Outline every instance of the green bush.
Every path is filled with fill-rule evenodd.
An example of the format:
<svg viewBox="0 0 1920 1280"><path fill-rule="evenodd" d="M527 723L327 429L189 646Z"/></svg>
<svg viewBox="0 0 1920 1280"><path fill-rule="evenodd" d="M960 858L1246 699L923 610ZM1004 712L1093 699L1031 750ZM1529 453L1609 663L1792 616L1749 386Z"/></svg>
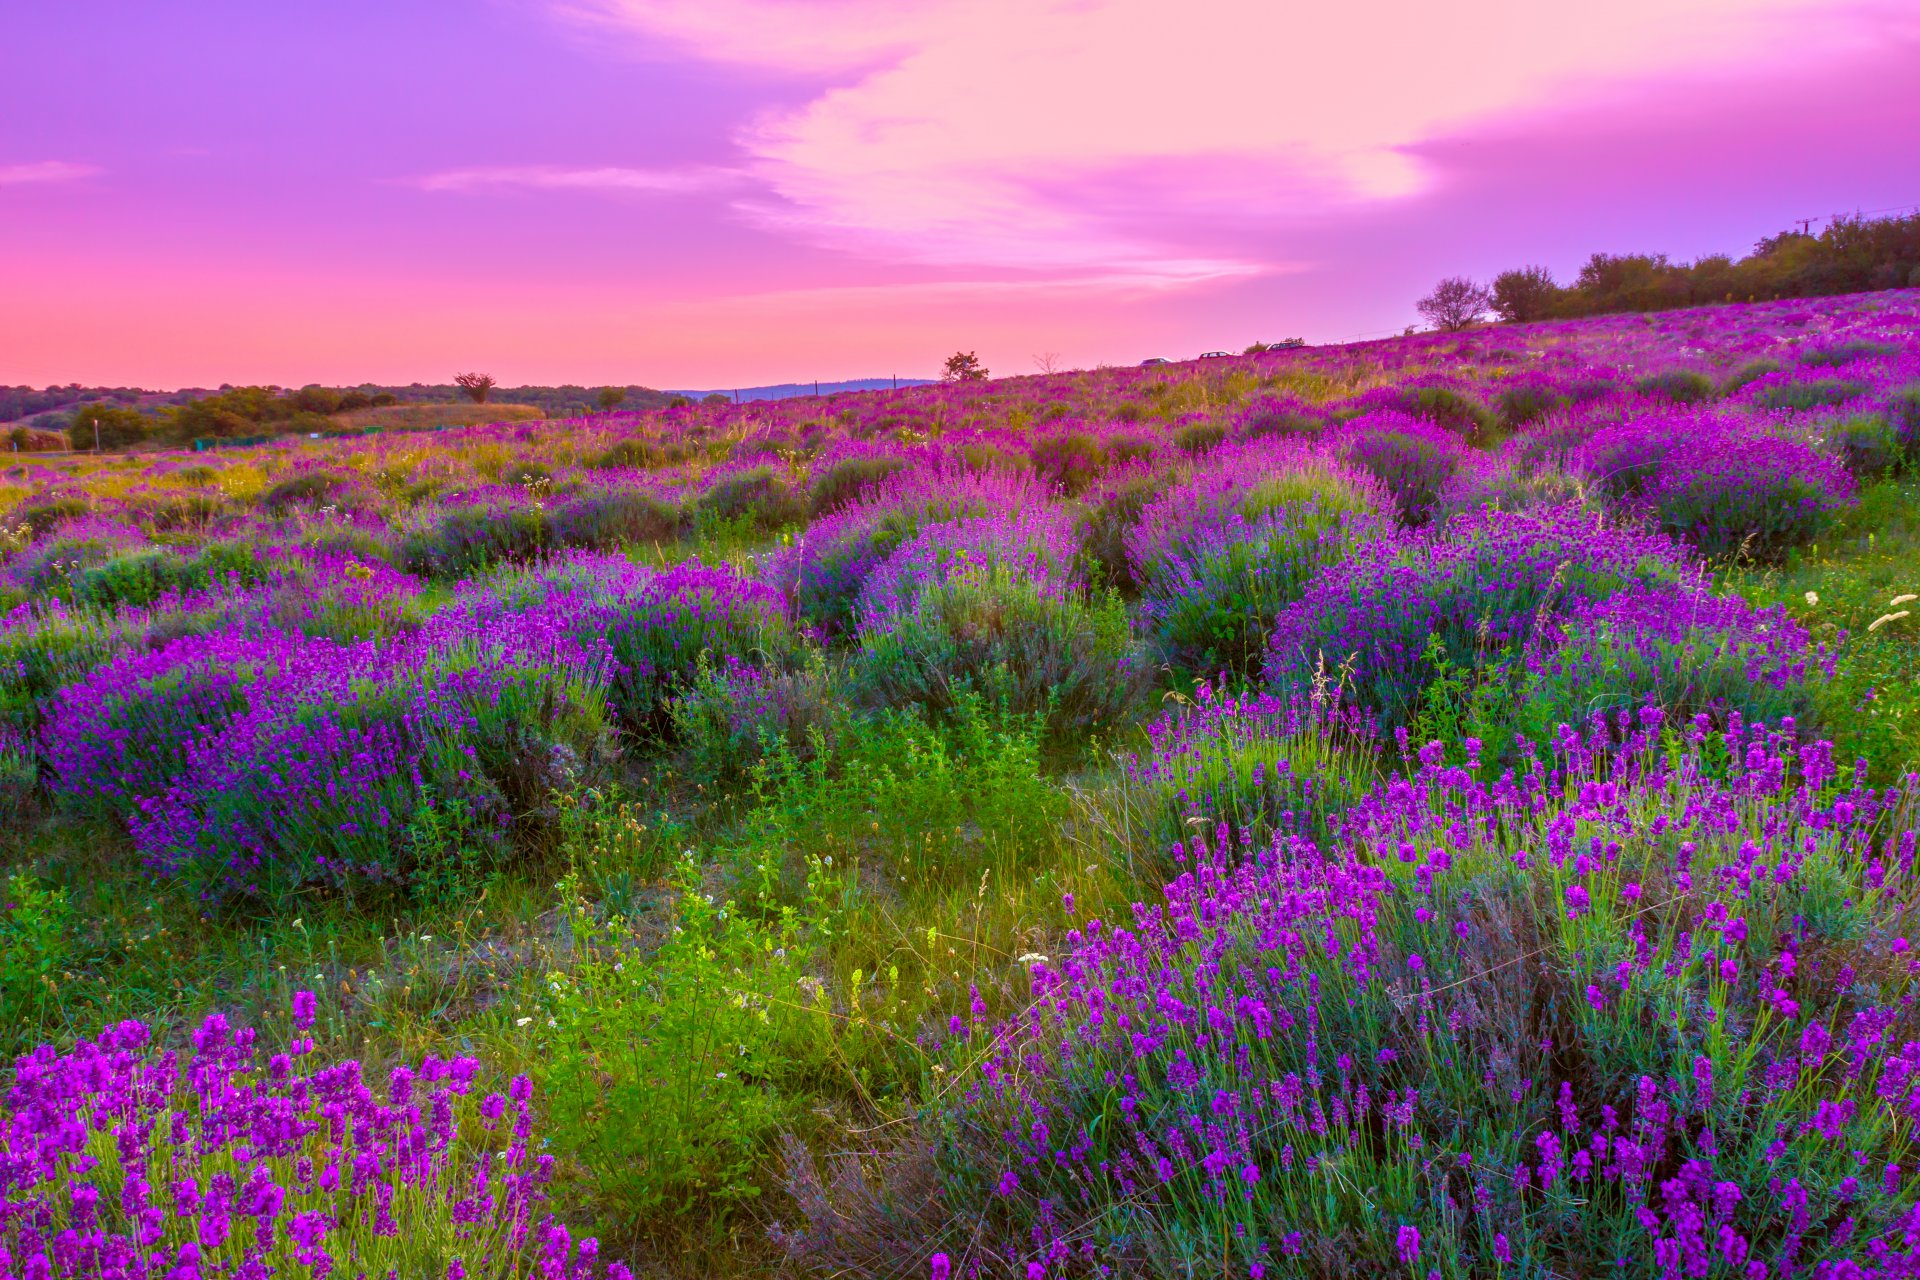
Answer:
<svg viewBox="0 0 1920 1280"><path fill-rule="evenodd" d="M876 489L888 478L904 469L906 464L899 458L884 456L865 456L840 459L815 479L808 497L809 512L816 517L831 513L851 505Z"/></svg>
<svg viewBox="0 0 1920 1280"><path fill-rule="evenodd" d="M1755 401L1760 407L1802 412L1835 407L1865 396L1871 391L1867 384L1841 379L1820 379L1811 381L1778 383L1763 390Z"/></svg>
<svg viewBox="0 0 1920 1280"><path fill-rule="evenodd" d="M728 476L712 485L697 501L694 508L695 520L707 523L743 523L761 532L769 532L798 522L806 518L807 502L782 471L772 466L762 466Z"/></svg>
<svg viewBox="0 0 1920 1280"><path fill-rule="evenodd" d="M1135 653L1127 611L1117 596L1105 595L1090 602L1047 594L1027 578L997 567L976 574L959 575L923 589L912 608L896 615L885 629L865 632L851 672L854 685L869 701L882 706L920 706L938 717L951 718L970 697L979 697L1012 714L1042 715L1054 737L1115 725L1130 716L1146 686L1147 672Z"/></svg>
<svg viewBox="0 0 1920 1280"><path fill-rule="evenodd" d="M548 526L552 542L557 547L605 551L670 543L678 538L682 515L671 503L651 493L635 488L623 488L578 494L557 505L550 513Z"/></svg>
<svg viewBox="0 0 1920 1280"><path fill-rule="evenodd" d="M554 1151L579 1164L596 1208L628 1230L703 1207L725 1216L759 1195L759 1172L775 1136L805 1114L810 1076L828 1068L837 1023L812 972L814 933L806 916L791 907L759 912L711 894L700 866L689 856L673 872L670 925L654 948L644 948L618 924L598 925L586 904L571 893L574 936L584 958L569 975L554 975L538 1072L548 1100L547 1131Z"/></svg>
<svg viewBox="0 0 1920 1280"><path fill-rule="evenodd" d="M1854 415L1836 424L1831 436L1849 473L1859 480L1872 480L1896 473L1905 461L1905 452L1891 422L1882 414L1869 413Z"/></svg>
<svg viewBox="0 0 1920 1280"><path fill-rule="evenodd" d="M550 545L546 512L534 507L489 506L454 508L443 513L435 523L403 534L398 549L402 567L415 574L443 579L464 578L500 564L522 562L533 559Z"/></svg>
<svg viewBox="0 0 1920 1280"><path fill-rule="evenodd" d="M1099 441L1083 433L1071 433L1038 440L1029 449L1029 459L1034 472L1045 484L1069 497L1078 496L1097 478L1106 461L1105 451Z"/></svg>
<svg viewBox="0 0 1920 1280"><path fill-rule="evenodd" d="M1722 394L1731 395L1739 391L1751 383L1780 370L1781 366L1778 360L1767 358L1761 358L1746 363L1726 378L1722 385Z"/></svg>
<svg viewBox="0 0 1920 1280"><path fill-rule="evenodd" d="M1643 377L1635 383L1636 390L1646 395L1660 397L1681 404L1698 404L1712 398L1716 388L1707 374L1693 370L1673 369Z"/></svg>
<svg viewBox="0 0 1920 1280"><path fill-rule="evenodd" d="M1190 457L1196 457L1209 452L1220 445L1226 438L1227 430L1224 425L1213 422L1195 422L1182 427L1174 432L1173 439L1177 448Z"/></svg>
<svg viewBox="0 0 1920 1280"><path fill-rule="evenodd" d="M1413 389L1402 397L1402 407L1408 413L1435 421L1456 432L1471 443L1482 447L1495 443L1501 419L1480 400L1468 392L1450 386L1426 386Z"/></svg>

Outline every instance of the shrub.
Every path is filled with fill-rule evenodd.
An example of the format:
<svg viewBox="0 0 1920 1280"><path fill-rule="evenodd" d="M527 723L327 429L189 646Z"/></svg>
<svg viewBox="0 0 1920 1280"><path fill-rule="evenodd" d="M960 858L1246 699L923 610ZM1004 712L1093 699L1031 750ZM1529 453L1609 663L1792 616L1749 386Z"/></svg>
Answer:
<svg viewBox="0 0 1920 1280"><path fill-rule="evenodd" d="M1813 542L1829 524L1834 514L1854 500L1855 484L1842 465L1804 441L1768 431L1748 429L1688 435L1665 452L1641 496L1665 532L1692 545L1709 560L1724 561L1741 554L1763 561L1779 560L1789 549Z"/></svg>
<svg viewBox="0 0 1920 1280"><path fill-rule="evenodd" d="M1068 497L1077 496L1092 484L1106 464L1105 451L1099 441L1083 433L1069 433L1036 440L1029 450L1029 459L1035 474L1042 483Z"/></svg>
<svg viewBox="0 0 1920 1280"><path fill-rule="evenodd" d="M1436 422L1470 443L1480 445L1492 444L1499 424L1499 417L1476 397L1458 388L1442 385L1427 385L1409 389L1399 397L1399 407L1407 414Z"/></svg>
<svg viewBox="0 0 1920 1280"><path fill-rule="evenodd" d="M10 1213L0 1225L0 1256L29 1276L260 1276L344 1272L500 1280L528 1276L631 1279L619 1262L600 1270L593 1238L578 1243L544 1211L550 1161L534 1131L529 1080L515 1077L505 1094L476 1095L480 1064L469 1057L397 1065L376 1087L356 1060L322 1064L309 1034L315 997L296 993L292 1046L269 1059L255 1033L213 1014L191 1035L191 1050L163 1048L144 1024L123 1021L61 1053L46 1045L18 1061L0 1110L0 1145L15 1155L6 1174Z"/></svg>
<svg viewBox="0 0 1920 1280"><path fill-rule="evenodd" d="M1509 434L1544 418L1565 403L1565 399L1548 384L1534 380L1509 382L1502 387L1495 401L1495 409L1501 425Z"/></svg>
<svg viewBox="0 0 1920 1280"><path fill-rule="evenodd" d="M1133 470L1109 479L1081 497L1074 519L1081 579L1116 591L1129 598L1137 597L1141 586L1127 542L1143 511L1174 482L1170 472Z"/></svg>
<svg viewBox="0 0 1920 1280"><path fill-rule="evenodd" d="M327 501L335 492L352 483L348 477L324 471L306 471L278 482L261 495L257 503L261 509L276 516L299 507L318 506Z"/></svg>
<svg viewBox="0 0 1920 1280"><path fill-rule="evenodd" d="M624 723L639 732L663 732L671 726L667 716L670 700L696 678L701 660L723 661L728 657L781 659L791 644L784 599L777 592L724 568L709 568L693 558L655 574L638 574L605 580L588 592L578 616L590 635L604 638L615 664L610 700Z"/></svg>
<svg viewBox="0 0 1920 1280"><path fill-rule="evenodd" d="M1322 422L1303 402L1291 397L1275 395L1262 395L1251 400L1234 417L1232 434L1236 440L1250 440L1274 437L1303 437L1317 434L1322 428Z"/></svg>
<svg viewBox="0 0 1920 1280"><path fill-rule="evenodd" d="M80 494L32 496L15 507L8 517L9 522L26 526L30 539L36 540L61 523L88 515L93 509L92 499Z"/></svg>
<svg viewBox="0 0 1920 1280"><path fill-rule="evenodd" d="M941 718L953 717L970 698L980 698L1014 715L1041 715L1055 737L1112 726L1130 714L1145 686L1147 671L1134 653L1129 619L1117 596L1087 600L1047 593L1019 573L995 566L953 577L922 589L912 607L892 616L883 627L864 628L850 674L855 687L871 702L886 706L918 706Z"/></svg>
<svg viewBox="0 0 1920 1280"><path fill-rule="evenodd" d="M1145 567L1144 613L1163 654L1179 669L1205 674L1229 671L1244 673L1257 667L1277 615L1288 604L1298 598L1319 568L1344 561L1355 548L1382 532L1382 522L1363 489L1333 472L1269 476L1240 500L1236 519L1201 527L1151 560Z"/></svg>
<svg viewBox="0 0 1920 1280"><path fill-rule="evenodd" d="M1810 682L1832 679L1835 657L1815 648L1806 630L1779 609L1757 610L1740 599L1663 583L1636 587L1580 605L1529 654L1516 707L1520 729L1539 742L1551 742L1562 724L1579 730L1652 705L1675 723L1708 711L1722 724L1733 714L1748 722L1804 721L1812 704Z"/></svg>
<svg viewBox="0 0 1920 1280"><path fill-rule="evenodd" d="M725 522L744 522L756 530L767 532L804 520L808 503L780 468L760 466L722 476L714 481L694 505L695 519Z"/></svg>
<svg viewBox="0 0 1920 1280"><path fill-rule="evenodd" d="M809 511L816 518L851 506L880 487L886 480L902 471L907 465L904 459L885 455L862 455L843 458L830 465L815 479L809 494Z"/></svg>
<svg viewBox="0 0 1920 1280"><path fill-rule="evenodd" d="M863 626L881 625L914 602L924 590L953 577L986 568L1002 567L1027 579L1045 593L1063 595L1082 586L1074 577L1075 553L1068 513L1054 505L1013 512L996 512L926 525L912 537L900 543L864 581L856 613Z"/></svg>
<svg viewBox="0 0 1920 1280"><path fill-rule="evenodd" d="M1834 425L1830 434L1847 472L1858 481L1874 480L1898 472L1904 461L1904 451L1892 425L1883 414L1865 413L1849 416Z"/></svg>
<svg viewBox="0 0 1920 1280"><path fill-rule="evenodd" d="M151 605L168 592L180 589L186 577L186 561L177 553L168 548L148 547L112 555L100 563L79 569L70 578L71 596L76 603L109 610L125 606L141 607Z"/></svg>
<svg viewBox="0 0 1920 1280"><path fill-rule="evenodd" d="M587 464L592 468L606 470L655 470L684 461L687 451L678 444L670 445L638 438L629 438L614 443Z"/></svg>
<svg viewBox="0 0 1920 1280"><path fill-rule="evenodd" d="M668 703L675 735L696 776L712 781L736 781L744 777L771 752L781 752L800 765L833 753L847 729L848 713L842 679L817 648L787 668L747 661L733 654L701 661L686 688Z"/></svg>
<svg viewBox="0 0 1920 1280"><path fill-rule="evenodd" d="M784 591L799 619L830 637L848 634L855 626L856 605L867 576L899 545L927 525L975 515L1045 506L1052 498L1030 473L948 464L902 472L858 502L814 523L790 544L778 550L766 560L766 579Z"/></svg>
<svg viewBox="0 0 1920 1280"><path fill-rule="evenodd" d="M537 505L502 498L451 508L402 535L397 549L402 565L408 572L443 579L463 578L502 564L524 562L537 557L549 546L546 513Z"/></svg>
<svg viewBox="0 0 1920 1280"><path fill-rule="evenodd" d="M1768 358L1761 358L1745 363L1725 380L1722 385L1722 394L1730 396L1742 390L1750 384L1779 371L1782 367L1778 361Z"/></svg>
<svg viewBox="0 0 1920 1280"><path fill-rule="evenodd" d="M1895 344L1862 339L1857 339L1822 346L1802 348L1796 359L1803 365L1821 368L1840 368L1863 360L1883 358L1900 354L1903 348Z"/></svg>
<svg viewBox="0 0 1920 1280"><path fill-rule="evenodd" d="M1429 521L1442 488L1460 464L1465 451L1459 439L1448 430L1416 419L1394 413L1376 413L1353 420L1344 429L1343 455L1348 462L1378 479L1391 495L1401 522L1415 528Z"/></svg>
<svg viewBox="0 0 1920 1280"><path fill-rule="evenodd" d="M1803 412L1837 407L1867 396L1871 389L1864 383L1838 379L1822 379L1807 381L1782 381L1769 383L1755 398L1755 403L1764 408Z"/></svg>
<svg viewBox="0 0 1920 1280"><path fill-rule="evenodd" d="M1338 841L1320 848L1287 832L1255 859L1222 841L1189 852L1190 870L1127 924L1087 923L1059 959L1035 964L1031 1017L957 1025L949 1063L990 1055L974 1091L938 1110L930 1127L943 1210L914 1247L953 1247L1051 1273L1053 1258L1127 1274L1175 1272L1196 1256L1231 1274L1596 1274L1630 1258L1633 1274L1715 1269L1728 1257L1773 1274L1868 1274L1867 1259L1902 1268L1917 1195L1904 1136L1911 1054L1902 1027L1912 980L1888 851L1912 847L1912 797L1855 787L1825 748L1759 729L1681 725L1664 741L1660 713L1649 710L1620 746L1564 738L1538 772L1484 784L1433 747L1347 818Z"/></svg>
<svg viewBox="0 0 1920 1280"><path fill-rule="evenodd" d="M1580 508L1523 513L1477 512L1457 518L1438 535L1386 539L1315 577L1300 600L1282 611L1275 628L1266 668L1268 679L1283 690L1308 688L1324 671L1339 671L1356 705L1392 728L1411 724L1421 713L1438 670L1473 673L1500 667L1560 614L1584 601L1608 596L1631 584L1676 579L1685 565L1678 547L1664 537L1616 528Z"/></svg>
<svg viewBox="0 0 1920 1280"><path fill-rule="evenodd" d="M1904 465L1909 468L1920 466L1920 382L1897 389L1889 398L1886 411L1888 421L1900 446Z"/></svg>
<svg viewBox="0 0 1920 1280"><path fill-rule="evenodd" d="M147 864L205 897L278 897L311 883L440 886L484 871L513 854L516 838L538 835L540 811L556 787L572 786L597 756L604 723L606 657L572 641L552 618L524 614L487 617L461 608L401 640L350 645L307 639L292 661L244 686L245 708L223 724L178 723L186 761L165 790L138 799L130 827Z"/></svg>
<svg viewBox="0 0 1920 1280"><path fill-rule="evenodd" d="M1679 404L1690 405L1702 403L1712 398L1716 389L1711 379L1704 373L1695 370L1671 369L1643 377L1635 383L1635 388L1644 395L1662 398Z"/></svg>
<svg viewBox="0 0 1920 1280"><path fill-rule="evenodd" d="M629 486L599 490L587 490L554 506L547 521L552 545L575 550L612 551L629 547L655 546L676 541L681 523L680 511L671 501L645 490Z"/></svg>
<svg viewBox="0 0 1920 1280"><path fill-rule="evenodd" d="M1173 440L1178 449L1190 457L1198 457L1211 451L1226 440L1227 431L1224 425L1209 421L1199 421L1180 426L1173 434Z"/></svg>
<svg viewBox="0 0 1920 1280"><path fill-rule="evenodd" d="M1156 857L1170 853L1183 862L1186 842L1198 836L1204 847L1234 847L1254 852L1283 830L1325 840L1336 817L1372 788L1376 773L1376 745L1365 719L1339 706L1336 692L1280 696L1268 692L1219 690L1202 682L1191 704L1177 706L1148 727L1150 750L1127 757L1124 768L1128 792L1139 795L1139 810L1127 816L1143 825L1138 835Z"/></svg>

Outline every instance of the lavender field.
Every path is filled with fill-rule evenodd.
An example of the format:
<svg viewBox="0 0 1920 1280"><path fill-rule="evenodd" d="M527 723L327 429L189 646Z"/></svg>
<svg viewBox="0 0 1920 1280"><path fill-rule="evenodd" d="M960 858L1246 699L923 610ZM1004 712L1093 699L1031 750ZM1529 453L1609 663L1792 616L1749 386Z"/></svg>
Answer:
<svg viewBox="0 0 1920 1280"><path fill-rule="evenodd" d="M707 1276L1008 1277L1887 1277L1920 1275L1920 346L1920 289L1512 326L1174 364L222 450L28 458L0 478L0 1041L15 1064L0 1091L0 1280Z"/></svg>

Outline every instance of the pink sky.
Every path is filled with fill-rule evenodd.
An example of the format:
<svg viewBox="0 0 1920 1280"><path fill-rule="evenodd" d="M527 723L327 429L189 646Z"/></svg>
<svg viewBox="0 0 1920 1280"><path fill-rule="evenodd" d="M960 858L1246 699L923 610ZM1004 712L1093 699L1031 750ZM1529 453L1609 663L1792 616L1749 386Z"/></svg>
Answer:
<svg viewBox="0 0 1920 1280"><path fill-rule="evenodd" d="M1247 0L381 0L262 4L255 0L72 0L11 13L0 93L0 383L441 382L457 369L486 368L504 381L697 387L931 372L952 349L975 349L996 373L1030 372L1041 352L1082 367L1299 335L1318 342L1399 329L1434 278L1541 262L1567 278L1591 251L1738 252L1801 218L1920 203L1920 7L1907 0L1626 0L1568 6L1520 0L1347 0L1334 7Z"/></svg>

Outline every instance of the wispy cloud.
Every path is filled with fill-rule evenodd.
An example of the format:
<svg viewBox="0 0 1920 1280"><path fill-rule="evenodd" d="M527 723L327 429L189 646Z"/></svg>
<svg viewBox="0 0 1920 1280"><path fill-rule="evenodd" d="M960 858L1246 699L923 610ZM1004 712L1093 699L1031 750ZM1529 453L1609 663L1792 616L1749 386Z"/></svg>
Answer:
<svg viewBox="0 0 1920 1280"><path fill-rule="evenodd" d="M723 63L821 80L811 100L763 113L735 137L757 188L735 206L757 224L876 260L1024 272L1135 275L1172 282L1263 270L1194 231L1222 213L1269 220L1317 217L1423 194L1434 181L1419 144L1565 101L1676 75L1857 51L1870 36L1850 15L1821 0L1622 0L1575 6L1468 0L1440 5L1374 0L1308 7L1261 0L1195 0L1173 18L1164 0L558 0L556 12L633 40Z"/></svg>
<svg viewBox="0 0 1920 1280"><path fill-rule="evenodd" d="M526 190L684 194L723 189L739 185L741 173L715 166L651 169L613 166L578 168L551 166L510 166L452 169L411 179L409 184L427 191L468 192L515 189Z"/></svg>
<svg viewBox="0 0 1920 1280"><path fill-rule="evenodd" d="M0 186L54 184L80 180L104 172L98 165L61 161L44 161L40 162L0 166Z"/></svg>

